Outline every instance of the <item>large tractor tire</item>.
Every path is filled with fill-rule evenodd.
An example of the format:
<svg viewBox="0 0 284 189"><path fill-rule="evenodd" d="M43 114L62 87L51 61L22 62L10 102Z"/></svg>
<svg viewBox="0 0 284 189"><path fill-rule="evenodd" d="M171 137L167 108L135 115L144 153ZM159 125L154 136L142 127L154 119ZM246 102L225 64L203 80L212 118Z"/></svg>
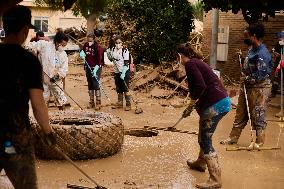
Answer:
<svg viewBox="0 0 284 189"><path fill-rule="evenodd" d="M98 113L87 111L67 111L65 112L61 111L50 114L50 121L51 125L54 130L57 137L57 146L69 157L74 160L80 160L102 158L116 154L122 147L124 136L124 128L121 119L111 114L99 112ZM38 157L44 159L65 159L55 149L46 145L42 140L42 134L38 124L34 121L32 121L32 130L35 137L35 152Z"/></svg>

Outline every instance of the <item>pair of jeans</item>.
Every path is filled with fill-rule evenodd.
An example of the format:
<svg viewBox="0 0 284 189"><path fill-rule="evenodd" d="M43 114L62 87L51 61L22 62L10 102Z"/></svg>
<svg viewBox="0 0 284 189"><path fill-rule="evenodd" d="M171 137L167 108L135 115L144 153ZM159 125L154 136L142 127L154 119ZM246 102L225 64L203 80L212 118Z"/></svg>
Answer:
<svg viewBox="0 0 284 189"><path fill-rule="evenodd" d="M205 155L208 155L215 152L215 149L213 148L212 141L212 137L220 120L229 112L225 112L218 114L217 114L215 110L212 108L213 109L208 109L203 112L200 118L199 123L199 131L198 142Z"/></svg>

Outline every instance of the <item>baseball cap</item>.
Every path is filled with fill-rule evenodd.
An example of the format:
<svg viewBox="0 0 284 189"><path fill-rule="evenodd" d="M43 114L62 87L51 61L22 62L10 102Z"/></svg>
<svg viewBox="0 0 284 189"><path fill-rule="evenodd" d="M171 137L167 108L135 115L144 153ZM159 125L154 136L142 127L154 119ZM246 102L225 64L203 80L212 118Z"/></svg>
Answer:
<svg viewBox="0 0 284 189"><path fill-rule="evenodd" d="M36 27L31 24L31 17L32 19L31 10L27 7L19 5L17 5L13 7L4 12L2 19L3 21L3 26L5 30L7 33L19 31L21 29L25 26L27 26L31 29L36 29Z"/></svg>
<svg viewBox="0 0 284 189"><path fill-rule="evenodd" d="M277 37L280 38L284 38L284 31L281 31L277 33Z"/></svg>

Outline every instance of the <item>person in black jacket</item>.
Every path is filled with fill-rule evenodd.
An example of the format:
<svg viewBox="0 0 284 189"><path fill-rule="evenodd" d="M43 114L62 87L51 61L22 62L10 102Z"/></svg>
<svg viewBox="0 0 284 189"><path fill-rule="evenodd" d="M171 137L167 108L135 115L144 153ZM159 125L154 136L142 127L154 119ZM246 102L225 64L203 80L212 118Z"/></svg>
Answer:
<svg viewBox="0 0 284 189"><path fill-rule="evenodd" d="M21 46L25 41L30 29L35 27L31 25L31 11L27 8L23 6L16 6L7 10L3 15L3 25L6 32L6 36L3 44L0 44L1 68L0 81L1 87L0 102L0 172L3 168L12 183L15 189L37 189L35 165L35 159L32 141L31 125L29 119L29 100L31 103L35 118L41 127L45 136L44 138L48 145L53 145L57 142L52 129L49 124L48 111L43 97L42 68L38 59L31 53L26 50Z"/></svg>

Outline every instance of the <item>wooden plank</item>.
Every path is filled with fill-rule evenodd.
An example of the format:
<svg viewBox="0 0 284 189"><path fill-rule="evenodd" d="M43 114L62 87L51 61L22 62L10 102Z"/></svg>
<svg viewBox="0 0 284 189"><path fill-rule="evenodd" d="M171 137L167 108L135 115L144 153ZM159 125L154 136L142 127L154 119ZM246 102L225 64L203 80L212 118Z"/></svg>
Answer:
<svg viewBox="0 0 284 189"><path fill-rule="evenodd" d="M183 85L179 85L181 84L176 81L168 78L164 76L159 76L159 79L169 84L176 86L176 87L179 86L179 88L180 88L186 91L187 93L189 91L188 87Z"/></svg>

